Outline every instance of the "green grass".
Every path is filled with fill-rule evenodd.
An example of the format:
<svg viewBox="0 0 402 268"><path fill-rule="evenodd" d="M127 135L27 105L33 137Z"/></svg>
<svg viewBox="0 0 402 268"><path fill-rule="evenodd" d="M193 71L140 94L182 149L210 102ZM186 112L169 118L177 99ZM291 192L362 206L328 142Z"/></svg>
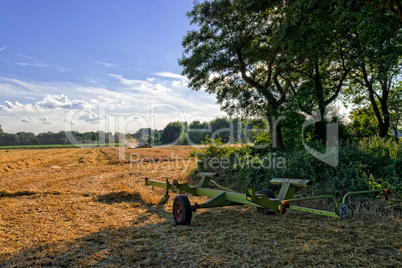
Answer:
<svg viewBox="0 0 402 268"><path fill-rule="evenodd" d="M79 144L75 145L71 144L62 144L42 145L26 145L6 146L0 146L0 149L43 149L62 148L67 148L82 147L86 148L99 147L116 147L121 145L121 143L112 143L100 144L100 145L96 143L88 143L86 144Z"/></svg>

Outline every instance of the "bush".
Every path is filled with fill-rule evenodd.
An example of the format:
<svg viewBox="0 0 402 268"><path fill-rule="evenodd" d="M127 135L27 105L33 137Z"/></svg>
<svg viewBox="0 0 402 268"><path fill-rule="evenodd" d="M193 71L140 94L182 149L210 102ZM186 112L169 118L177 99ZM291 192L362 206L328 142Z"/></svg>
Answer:
<svg viewBox="0 0 402 268"><path fill-rule="evenodd" d="M335 167L330 166L314 157L304 149L299 149L287 151L279 151L275 152L268 149L256 149L251 146L244 145L235 147L224 146L218 141L209 140L206 148L202 150L203 155L199 156L199 161L196 171L220 172L221 176L218 180L223 184L243 192L245 188L253 188L257 190L263 188L276 189L269 182L274 177L308 179L313 182L312 190L318 194L333 194L337 196L343 195L347 192L384 188L390 189L394 196L400 196L402 184L402 146L391 139L383 139L376 137L364 139L359 142L339 147L339 164ZM215 163L225 160L226 165L219 165ZM211 161L216 161L212 166Z"/></svg>

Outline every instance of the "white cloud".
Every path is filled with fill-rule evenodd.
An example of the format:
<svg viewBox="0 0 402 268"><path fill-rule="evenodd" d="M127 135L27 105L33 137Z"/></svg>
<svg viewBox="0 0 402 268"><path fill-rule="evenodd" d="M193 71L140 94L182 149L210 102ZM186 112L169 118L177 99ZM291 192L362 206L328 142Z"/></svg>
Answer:
<svg viewBox="0 0 402 268"><path fill-rule="evenodd" d="M99 121L104 119L104 115L101 117L97 114L90 110L82 110L79 115L78 117L79 119L89 123L97 124Z"/></svg>
<svg viewBox="0 0 402 268"><path fill-rule="evenodd" d="M46 116L28 116L26 117L22 117L21 120L22 122L27 123L33 123L37 124L52 125L53 123L53 122L49 120L50 119Z"/></svg>
<svg viewBox="0 0 402 268"><path fill-rule="evenodd" d="M188 82L183 80L174 80L176 81L172 81L172 83L171 83L173 87L179 88L180 87L186 87L188 86Z"/></svg>
<svg viewBox="0 0 402 268"><path fill-rule="evenodd" d="M1 49L0 47L0 52L6 49L8 47L2 47Z"/></svg>
<svg viewBox="0 0 402 268"><path fill-rule="evenodd" d="M58 71L63 72L70 72L71 70L71 68L65 67L58 65L52 65L50 66Z"/></svg>
<svg viewBox="0 0 402 268"><path fill-rule="evenodd" d="M108 75L119 80L121 84L123 84L127 89L141 91L149 93L158 94L166 92L171 92L172 90L160 84L154 84L150 82L142 80L138 80L126 79L121 75L115 74L110 74Z"/></svg>
<svg viewBox="0 0 402 268"><path fill-rule="evenodd" d="M39 121L40 121L44 124L53 124L53 122L51 122L47 116L40 116L42 117L38 117Z"/></svg>
<svg viewBox="0 0 402 268"><path fill-rule="evenodd" d="M26 62L15 62L15 64L23 66L27 66L44 67L48 67L47 64L40 62L36 59L33 57L25 55L18 54L16 55L28 61Z"/></svg>
<svg viewBox="0 0 402 268"><path fill-rule="evenodd" d="M30 103L22 104L17 101L16 100L14 104L10 101L5 101L5 106L0 105L0 110L7 111L19 112L23 111L28 112L41 112L45 111L58 109L62 110L69 109L78 110L87 109L91 109L94 107L93 103L97 104L98 100L91 99L90 101L80 100L70 100L64 93L59 95L46 95L43 99L32 104Z"/></svg>
<svg viewBox="0 0 402 268"><path fill-rule="evenodd" d="M188 81L188 79L186 77L179 74L177 74L169 72L158 72L154 74L157 76L169 78L179 79Z"/></svg>
<svg viewBox="0 0 402 268"><path fill-rule="evenodd" d="M27 123L35 122L37 120L33 117L23 117L22 116L21 121Z"/></svg>
<svg viewBox="0 0 402 268"><path fill-rule="evenodd" d="M14 105L9 101L5 101L6 106L8 109L12 109Z"/></svg>
<svg viewBox="0 0 402 268"><path fill-rule="evenodd" d="M48 95L43 98L43 100L36 103L39 107L50 109L63 108L67 109L72 107L72 103L69 99L68 97L63 94L59 95Z"/></svg>
<svg viewBox="0 0 402 268"><path fill-rule="evenodd" d="M109 74L106 78L105 83L101 83L97 86L90 86L76 83L56 81L52 82L30 81L26 79L5 77L0 76L0 99L3 103L0 107L0 122L8 122L1 124L9 131L32 131L30 124L22 124L21 121L43 125L38 131L56 131L64 130L67 124L71 126L71 130L78 131L95 131L99 128L104 131L126 131L124 127L116 128L116 120L122 117L138 121L142 118L141 125L146 121L151 127L151 118L156 118L152 126L158 129L162 128L171 121L188 120L190 115L197 114L212 118L222 115L216 102L215 96L201 92L192 91L185 87L187 81L180 79L170 79L154 78L141 80L137 79L128 79L120 74ZM151 117L151 106L155 104L176 106L180 112L167 108L156 109L155 117ZM137 128L137 123L133 122L127 127Z"/></svg>
<svg viewBox="0 0 402 268"><path fill-rule="evenodd" d="M92 60L91 62L101 65L105 66L109 68L113 68L118 67L118 65L104 62Z"/></svg>
<svg viewBox="0 0 402 268"><path fill-rule="evenodd" d="M30 56L18 54L16 55L26 60L22 62L15 62L15 64L22 66L31 66L35 67L50 68L58 70L56 71L64 72L71 71L71 69L58 65L52 64L48 64L41 62L35 58Z"/></svg>
<svg viewBox="0 0 402 268"><path fill-rule="evenodd" d="M0 110L3 111L13 111L17 112L22 111L34 112L40 108L36 105L28 104L22 104L17 101L15 101L14 105L13 103L9 101L5 101L5 106L1 105L0 106Z"/></svg>

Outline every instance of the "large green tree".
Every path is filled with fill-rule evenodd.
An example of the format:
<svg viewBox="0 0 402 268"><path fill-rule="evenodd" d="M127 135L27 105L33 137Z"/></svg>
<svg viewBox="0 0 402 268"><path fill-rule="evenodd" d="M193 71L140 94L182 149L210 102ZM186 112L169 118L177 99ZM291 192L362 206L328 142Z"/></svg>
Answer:
<svg viewBox="0 0 402 268"><path fill-rule="evenodd" d="M164 144L173 144L171 143L177 144L181 144L185 141L186 137L185 134L186 123L182 123L182 122L177 121L175 122L171 122L165 126L165 127L162 132L161 139L161 143Z"/></svg>
<svg viewBox="0 0 402 268"><path fill-rule="evenodd" d="M281 82L280 74L286 62L285 57L285 48L274 41L282 18L281 11L284 1L230 0L215 0L211 1L195 2L194 7L187 15L195 29L188 32L183 41L184 53L178 63L184 67L183 74L189 78L189 87L195 90L205 89L206 92L217 94L217 99L223 109L231 114L241 110L244 115L262 115L269 118L270 128L274 148L284 148L280 124L275 124L280 115L279 109L286 99L286 89Z"/></svg>
<svg viewBox="0 0 402 268"><path fill-rule="evenodd" d="M287 53L292 61L284 75L291 86L292 91L298 100L302 99L312 102L318 111L319 119L315 124L315 133L317 138L325 143L326 133L325 119L327 112L327 107L333 103L338 97L351 68L345 65L344 50L344 38L343 33L338 30L342 22L336 13L336 5L329 5L327 1L315 0L303 1L297 1L288 7L286 11L286 19L281 29L281 43L285 44L287 48ZM304 107L300 107L303 112L311 111L311 105L304 103Z"/></svg>
<svg viewBox="0 0 402 268"><path fill-rule="evenodd" d="M348 101L356 104L371 105L376 119L378 121L379 133L380 137L385 137L389 131L391 122L389 102L390 97L393 93L394 84L398 81L401 74L402 65L401 26L397 18L391 14L378 11L374 5L358 5L355 0L350 3L346 2L343 6L339 8L339 15L343 22L344 28L344 34L347 38L345 44L347 48L347 52L345 56L348 62L348 66L351 66L349 89L347 92Z"/></svg>

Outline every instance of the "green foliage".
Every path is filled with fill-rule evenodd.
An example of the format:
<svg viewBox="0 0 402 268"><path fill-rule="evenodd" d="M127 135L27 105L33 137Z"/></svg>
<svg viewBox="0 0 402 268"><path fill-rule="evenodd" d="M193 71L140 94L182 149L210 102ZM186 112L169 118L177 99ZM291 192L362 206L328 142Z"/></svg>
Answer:
<svg viewBox="0 0 402 268"><path fill-rule="evenodd" d="M194 121L190 123L188 128L187 130L188 136L187 136L189 144L201 144L203 140L208 135L210 131L208 128L208 123L206 122L201 123L200 121Z"/></svg>
<svg viewBox="0 0 402 268"><path fill-rule="evenodd" d="M158 144L160 143L161 135L162 131L154 130L153 130L150 128L140 128L137 132L132 135L132 138L134 138L138 141L140 141L142 139L146 139L148 144ZM129 136L128 138L126 134L126 139L127 139L131 138Z"/></svg>
<svg viewBox="0 0 402 268"><path fill-rule="evenodd" d="M398 141L397 134L398 130L402 128L402 104L401 106L402 100L402 81L399 81L392 89L389 101L390 117L390 126L393 131L394 131L396 139L396 141Z"/></svg>
<svg viewBox="0 0 402 268"><path fill-rule="evenodd" d="M375 136L379 133L378 128L378 122L374 115L374 111L371 106L368 108L364 108L356 109L352 110L349 116L351 122L347 125L347 129L350 134L356 139L360 139L362 138Z"/></svg>
<svg viewBox="0 0 402 268"><path fill-rule="evenodd" d="M41 145L26 145L6 146L0 146L0 149L6 150L11 149L43 149L62 148L66 148L81 147L85 148L102 147L118 147L123 145L124 144L116 143L106 143L101 144L97 143L88 143L76 144L72 144L66 143L68 144L61 144Z"/></svg>
<svg viewBox="0 0 402 268"><path fill-rule="evenodd" d="M231 115L241 112L244 116L277 116L280 105L286 100L286 89L280 77L280 70L286 62L283 58L282 47L275 43L275 37L281 16L279 15L282 5L281 1L274 1L264 2L253 0L214 0L212 1L195 2L194 7L187 15L195 29L188 32L184 38L182 43L184 50L183 56L179 59L179 63L183 68L183 74L190 79L189 87L195 90L205 89L206 92L216 94L218 103ZM283 147L282 143L278 141L278 147ZM225 137L221 134L223 141L225 141Z"/></svg>
<svg viewBox="0 0 402 268"><path fill-rule="evenodd" d="M171 143L179 144L183 144L185 141L185 135L186 123L182 123L182 122L177 121L175 122L171 122L167 125L165 127L162 132L161 139L161 143L164 144L173 144Z"/></svg>
<svg viewBox="0 0 402 268"><path fill-rule="evenodd" d="M196 171L211 171L223 174L219 179L223 185L235 188L240 191L244 191L244 187L257 189L266 188L276 189L268 182L274 177L308 179L313 182L312 190L318 194L333 194L340 196L347 192L383 188L389 188L397 196L401 196L402 186L402 146L391 139L384 139L375 137L365 139L359 142L339 147L339 163L337 167L332 167L317 159L304 149L298 148L294 150L282 151L257 150L251 146L234 147L224 146L218 141L208 140L207 147L202 150L202 155L198 155L199 161ZM218 166L217 161L225 164ZM211 166L210 161L215 161Z"/></svg>
<svg viewBox="0 0 402 268"><path fill-rule="evenodd" d="M93 131L81 133L76 131L69 132L61 131L56 133L48 131L49 132L40 133L36 135L30 132L4 133L0 133L0 146L9 146L32 145L47 145L66 144L70 144L70 141L68 141L66 134L71 134L75 138L78 143L113 143L120 142L124 139L124 134L120 133L106 133L102 131L94 132Z"/></svg>
<svg viewBox="0 0 402 268"><path fill-rule="evenodd" d="M393 140L384 138L380 138L378 137L366 138L359 142L359 147L362 153L378 158L385 159L392 159L394 160L402 158L402 144L398 144Z"/></svg>

